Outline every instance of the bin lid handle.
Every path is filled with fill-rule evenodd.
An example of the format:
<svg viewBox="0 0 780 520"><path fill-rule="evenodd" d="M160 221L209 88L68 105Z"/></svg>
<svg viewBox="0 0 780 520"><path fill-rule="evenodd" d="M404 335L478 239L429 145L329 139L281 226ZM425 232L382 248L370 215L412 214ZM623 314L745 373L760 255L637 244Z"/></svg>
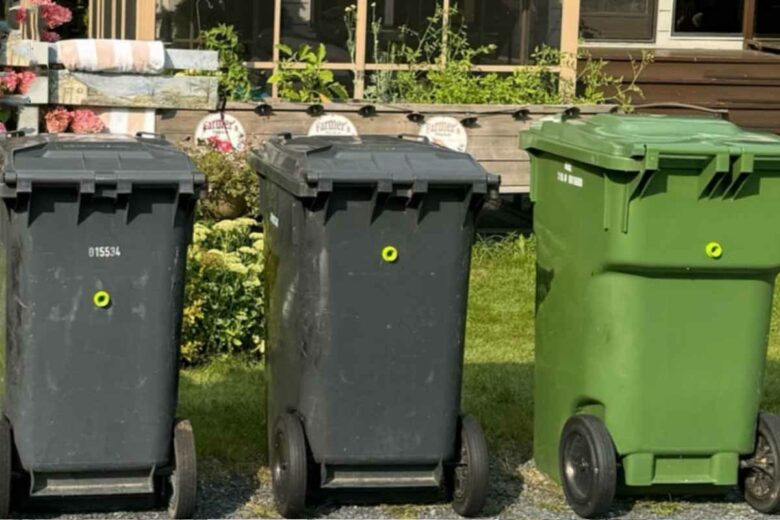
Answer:
<svg viewBox="0 0 780 520"><path fill-rule="evenodd" d="M406 133L400 133L397 137L402 140L407 140L405 139L421 142L425 144L431 144L430 139L426 136L417 135L413 134Z"/></svg>

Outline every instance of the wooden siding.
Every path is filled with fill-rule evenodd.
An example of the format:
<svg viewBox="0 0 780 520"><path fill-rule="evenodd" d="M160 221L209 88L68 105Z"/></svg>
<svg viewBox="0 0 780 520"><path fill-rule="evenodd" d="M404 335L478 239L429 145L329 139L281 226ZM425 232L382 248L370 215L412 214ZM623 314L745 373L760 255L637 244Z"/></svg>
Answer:
<svg viewBox="0 0 780 520"><path fill-rule="evenodd" d="M468 151L489 171L502 176L502 193L526 193L529 188L530 167L528 155L519 148L519 134L540 118L563 113L568 108L563 106L457 106L411 105L376 106L376 116L363 117L358 111L366 104L349 103L328 105L324 107L327 113L344 115L354 123L361 134L382 134L391 135L420 133L420 123L411 122L407 115L411 113L419 113L431 117L435 115L445 115L457 118L476 117L476 125L466 129L469 135ZM276 134L287 132L297 135L306 135L315 118L306 113L307 106L287 103L273 103L273 114L266 116L256 115L254 105L231 103L228 108L228 113L236 117L243 125L251 142L256 143ZM157 130L173 142L192 140L197 124L208 112L192 110L163 111L158 115ZM613 107L602 106L580 107L581 118L610 111ZM530 111L527 119L517 118L515 113L524 109Z"/></svg>
<svg viewBox="0 0 780 520"><path fill-rule="evenodd" d="M737 51L697 51L659 50L655 53L655 63L651 64L640 78L638 84L643 90L645 99L635 99L635 104L671 102L693 104L720 110L727 110L729 119L746 128L780 133L780 55L749 50ZM629 79L631 75L630 54L639 59L640 51L599 48L590 50L594 56L608 61L607 73ZM684 113L682 109L652 109L664 113Z"/></svg>

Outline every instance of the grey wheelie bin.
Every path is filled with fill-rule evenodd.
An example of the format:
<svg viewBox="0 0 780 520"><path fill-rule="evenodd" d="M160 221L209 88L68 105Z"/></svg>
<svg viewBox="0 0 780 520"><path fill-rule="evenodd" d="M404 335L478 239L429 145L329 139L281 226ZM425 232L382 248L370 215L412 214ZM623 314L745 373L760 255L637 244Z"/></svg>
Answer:
<svg viewBox="0 0 780 520"><path fill-rule="evenodd" d="M11 496L22 503L48 497L150 496L168 504L172 518L188 517L195 511L196 475L193 433L189 422L176 419L178 358L186 251L191 235L196 197L206 181L186 156L158 137L78 136L40 136L6 139L0 142L2 214L0 221L3 320L4 404L0 425L0 517L8 517Z"/></svg>
<svg viewBox="0 0 780 520"><path fill-rule="evenodd" d="M300 516L311 496L341 490L432 488L451 493L454 510L465 516L479 514L487 492L487 447L477 420L459 414L470 254L475 231L474 216L488 195L497 191L498 178L485 172L472 157L414 139L387 136L290 138L288 134L270 140L252 155L253 165L261 176L261 203L266 234L268 406L269 448L276 506L284 516Z"/></svg>

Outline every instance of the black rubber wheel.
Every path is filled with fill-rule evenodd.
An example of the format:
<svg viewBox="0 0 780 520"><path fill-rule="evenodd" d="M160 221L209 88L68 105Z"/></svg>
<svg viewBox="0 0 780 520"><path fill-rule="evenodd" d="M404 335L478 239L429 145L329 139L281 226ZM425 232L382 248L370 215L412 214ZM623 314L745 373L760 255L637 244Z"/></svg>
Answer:
<svg viewBox="0 0 780 520"><path fill-rule="evenodd" d="M169 517L173 519L188 519L194 516L197 503L197 472L195 442L191 423L187 420L178 420L175 425L173 439L173 472L170 477L171 494L168 507Z"/></svg>
<svg viewBox="0 0 780 520"><path fill-rule="evenodd" d="M780 417L772 414L762 413L758 417L755 451L751 458L743 463L743 469L740 476L740 483L744 493L745 499L751 507L760 512L767 514L777 513L780 509Z"/></svg>
<svg viewBox="0 0 780 520"><path fill-rule="evenodd" d="M286 518L301 518L306 508L308 471L307 446L303 427L297 416L290 414L286 414L279 417L273 431L270 454L273 494L276 507L279 513Z"/></svg>
<svg viewBox="0 0 780 520"><path fill-rule="evenodd" d="M10 422L3 415L0 419L0 518L9 518L12 495L12 469L13 445Z"/></svg>
<svg viewBox="0 0 780 520"><path fill-rule="evenodd" d="M459 459L452 471L452 507L455 512L464 517L470 517L477 516L483 509L487 498L489 483L489 462L487 445L482 428L477 420L470 416L461 417L458 443L459 453Z"/></svg>
<svg viewBox="0 0 780 520"><path fill-rule="evenodd" d="M586 415L578 415L570 418L564 426L559 445L559 470L565 496L569 505L576 514L584 518L600 518L608 513L615 496L617 481L617 472L616 451L610 435L602 421L597 417Z"/></svg>

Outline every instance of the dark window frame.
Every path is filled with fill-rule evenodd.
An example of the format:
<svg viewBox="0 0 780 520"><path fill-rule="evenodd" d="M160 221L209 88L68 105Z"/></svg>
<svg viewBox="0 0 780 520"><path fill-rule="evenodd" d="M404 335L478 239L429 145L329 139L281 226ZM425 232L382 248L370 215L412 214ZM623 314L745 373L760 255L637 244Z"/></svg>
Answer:
<svg viewBox="0 0 780 520"><path fill-rule="evenodd" d="M673 0L671 32L671 38L689 38L712 39L729 39L744 38L745 34L744 24L745 26L745 8L749 0L740 0L742 3L742 19L739 32L706 32L684 31L677 31L675 27L676 26L678 3L680 0Z"/></svg>
<svg viewBox="0 0 780 520"><path fill-rule="evenodd" d="M601 42L605 43L614 42L643 43L656 43L658 35L658 22L659 0L648 0L650 20L649 22L651 26L651 36L648 38L627 38L623 36L611 37L583 37L582 39L589 43L597 43ZM615 16L625 18L645 18L646 15L634 15L611 12L604 11L602 15L594 15L602 18L606 18L611 16ZM580 11L580 34L582 30L583 19L589 14L582 10Z"/></svg>

